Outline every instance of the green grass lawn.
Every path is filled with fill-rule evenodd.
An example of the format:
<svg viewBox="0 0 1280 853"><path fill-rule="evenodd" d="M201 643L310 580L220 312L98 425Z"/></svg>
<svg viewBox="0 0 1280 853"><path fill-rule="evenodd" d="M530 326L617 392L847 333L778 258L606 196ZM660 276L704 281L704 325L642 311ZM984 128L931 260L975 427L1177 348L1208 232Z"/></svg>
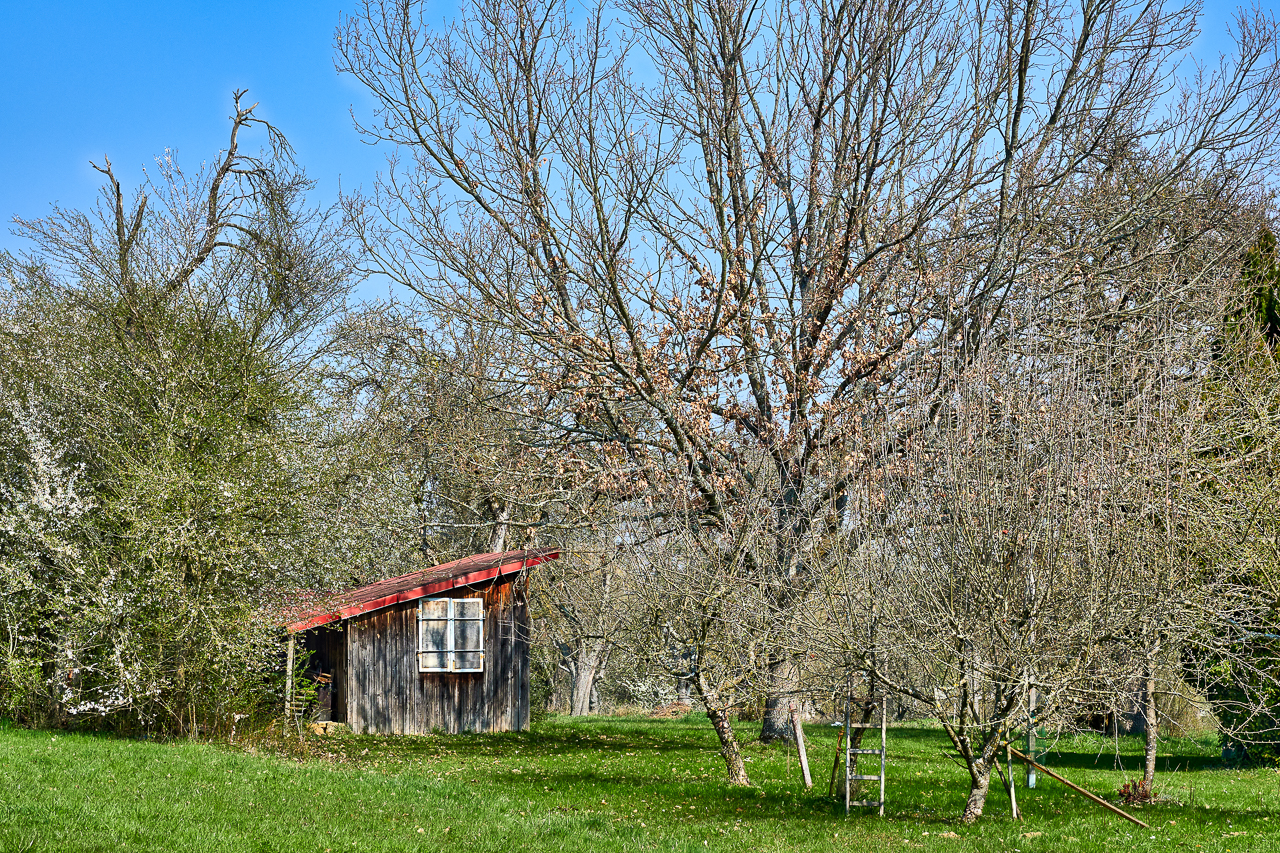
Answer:
<svg viewBox="0 0 1280 853"><path fill-rule="evenodd" d="M519 735L312 738L304 759L188 742L160 743L0 728L0 851L387 851L634 850L1071 851L1280 851L1280 773L1222 769L1213 740L1169 740L1161 751L1158 785L1162 803L1133 810L1153 827L1149 832L1112 816L1050 779L1020 793L1026 821L1011 821L1007 796L995 785L980 824L968 828L955 821L966 795L965 772L948 757L942 732L920 727L891 728L887 817L860 812L848 818L825 796L837 730L815 725L807 730L817 783L813 792L803 793L794 750L753 744L745 748L754 789L727 789L713 731L705 720L694 716L681 720L552 718ZM1135 776L1142 744L1136 740L1080 737L1060 742L1044 761L1080 785L1112 798L1123 779ZM1117 747L1126 772L1116 769Z"/></svg>

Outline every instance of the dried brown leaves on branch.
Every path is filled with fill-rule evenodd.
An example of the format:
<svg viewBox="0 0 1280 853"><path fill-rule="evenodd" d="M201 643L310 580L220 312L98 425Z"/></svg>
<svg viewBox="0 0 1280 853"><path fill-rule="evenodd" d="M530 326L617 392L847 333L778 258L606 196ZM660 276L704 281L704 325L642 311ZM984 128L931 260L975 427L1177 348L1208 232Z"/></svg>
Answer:
<svg viewBox="0 0 1280 853"><path fill-rule="evenodd" d="M1195 71L1179 65L1196 33L1192 6L1086 0L1078 6L872 2L680 3L638 0L576 12L561 3L478 0L442 32L427 27L418 2L370 1L338 31L339 65L366 86L377 104L362 129L397 146L397 159L372 196L348 201L378 268L459 321L503 326L525 359L526 381L550 402L539 434L553 433L601 491L644 503L682 529L707 528L708 564L738 563L771 603L774 637L793 632L799 608L837 552L823 543L849 523L844 509L922 424L908 407L946 402L969 364L1004 343L1007 311L1083 278L1104 283L1092 295L1116 318L1141 308L1152 296L1140 284L1118 286L1125 272L1155 257L1177 260L1229 225L1273 160L1278 104L1274 22L1258 14L1239 19L1237 54ZM786 732L785 695L797 689L802 668L783 642L770 653L766 738ZM748 541L751 547L729 559L723 543Z"/></svg>

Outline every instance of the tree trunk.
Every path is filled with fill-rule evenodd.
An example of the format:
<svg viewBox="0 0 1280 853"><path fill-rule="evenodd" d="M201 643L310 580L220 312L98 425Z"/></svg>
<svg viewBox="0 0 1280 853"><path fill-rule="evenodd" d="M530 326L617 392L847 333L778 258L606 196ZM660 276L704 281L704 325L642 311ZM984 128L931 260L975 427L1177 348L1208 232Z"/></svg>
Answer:
<svg viewBox="0 0 1280 853"><path fill-rule="evenodd" d="M730 720L726 703L722 702L718 691L708 684L701 673L695 673L690 680L715 730L721 746L721 753L726 765L728 785L737 786L751 786L750 781L748 777L738 741Z"/></svg>
<svg viewBox="0 0 1280 853"><path fill-rule="evenodd" d="M676 702L686 705L691 705L692 682L687 678L682 677L677 679L677 686Z"/></svg>
<svg viewBox="0 0 1280 853"><path fill-rule="evenodd" d="M494 518L488 548L489 553L499 553L505 551L510 519L510 506L506 503L490 498L488 502L489 509Z"/></svg>
<svg viewBox="0 0 1280 853"><path fill-rule="evenodd" d="M859 712L859 717L852 722L850 738L850 749L856 749L861 748L861 743L873 717L876 705L872 700L854 706L854 710Z"/></svg>
<svg viewBox="0 0 1280 853"><path fill-rule="evenodd" d="M553 671L550 684L551 688L548 700L548 710L552 713L562 713L568 706L564 699L565 683L569 676L568 670L563 666L556 666Z"/></svg>
<svg viewBox="0 0 1280 853"><path fill-rule="evenodd" d="M573 671L573 679L571 716L586 716L592 711L592 696L595 691L595 686L599 677L604 655L601 645L591 645L584 642L579 646Z"/></svg>
<svg viewBox="0 0 1280 853"><path fill-rule="evenodd" d="M978 759L970 765L971 784L969 796L962 817L962 822L966 824L974 823L982 814L989 789L991 773L991 767L982 759Z"/></svg>
<svg viewBox="0 0 1280 853"><path fill-rule="evenodd" d="M789 703L798 691L800 676L799 661L790 655L779 658L770 668L760 740L763 744L779 740L794 743L794 735L790 723Z"/></svg>
<svg viewBox="0 0 1280 853"><path fill-rule="evenodd" d="M579 661L574 668L572 686L570 716L584 716L589 714L590 708L590 686L594 676L590 671L590 666L584 661Z"/></svg>
<svg viewBox="0 0 1280 853"><path fill-rule="evenodd" d="M1143 782L1149 790L1154 780L1158 742L1158 711L1156 703L1156 681L1153 667L1148 665L1144 679L1144 702L1145 756Z"/></svg>
<svg viewBox="0 0 1280 853"><path fill-rule="evenodd" d="M722 709L711 707L708 703L706 712L713 725L721 745L721 754L726 763L728 785L736 786L751 786L737 739L729 718L728 712Z"/></svg>

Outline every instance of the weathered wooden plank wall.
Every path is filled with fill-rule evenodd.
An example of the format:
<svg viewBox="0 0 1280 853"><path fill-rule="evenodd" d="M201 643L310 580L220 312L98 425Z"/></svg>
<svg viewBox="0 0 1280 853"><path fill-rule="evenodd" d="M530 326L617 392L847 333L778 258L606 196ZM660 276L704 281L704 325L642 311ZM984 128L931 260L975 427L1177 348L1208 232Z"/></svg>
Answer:
<svg viewBox="0 0 1280 853"><path fill-rule="evenodd" d="M364 665L359 653L363 647L362 643L357 642L354 636L360 629L360 625L352 624L350 620L342 622L347 651L347 670L344 682L344 708L347 725L354 731L363 730L363 722L359 714L360 708L364 706L355 700L359 690L356 675Z"/></svg>
<svg viewBox="0 0 1280 853"><path fill-rule="evenodd" d="M342 695L345 721L357 733L423 734L438 729L452 733L467 731L506 731L527 729L529 718L529 619L523 580L490 585L482 589L465 588L452 591L457 598L481 597L485 607L485 665L483 673L418 673L417 668L417 602L405 602L348 620Z"/></svg>

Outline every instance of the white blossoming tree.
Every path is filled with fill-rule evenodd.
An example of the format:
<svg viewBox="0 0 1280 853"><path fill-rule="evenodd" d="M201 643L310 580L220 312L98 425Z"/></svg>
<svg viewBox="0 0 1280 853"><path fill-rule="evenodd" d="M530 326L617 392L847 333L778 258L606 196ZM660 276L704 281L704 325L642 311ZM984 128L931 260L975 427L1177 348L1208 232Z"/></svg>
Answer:
<svg viewBox="0 0 1280 853"><path fill-rule="evenodd" d="M228 146L214 161L189 174L168 157L130 198L105 162L103 201L89 214L55 207L48 218L17 222L17 231L35 244L30 255L0 258L0 632L5 639L0 666L0 713L25 721L187 732L216 726L265 698L260 680L278 667L278 629L270 611L298 589L321 587L357 562L351 502L343 497L340 448L331 428L319 423L315 383L308 372L318 329L340 304L350 282L351 260L329 218L302 205L308 182L293 166L286 142L237 97ZM271 153L247 154L241 137L264 130Z"/></svg>

